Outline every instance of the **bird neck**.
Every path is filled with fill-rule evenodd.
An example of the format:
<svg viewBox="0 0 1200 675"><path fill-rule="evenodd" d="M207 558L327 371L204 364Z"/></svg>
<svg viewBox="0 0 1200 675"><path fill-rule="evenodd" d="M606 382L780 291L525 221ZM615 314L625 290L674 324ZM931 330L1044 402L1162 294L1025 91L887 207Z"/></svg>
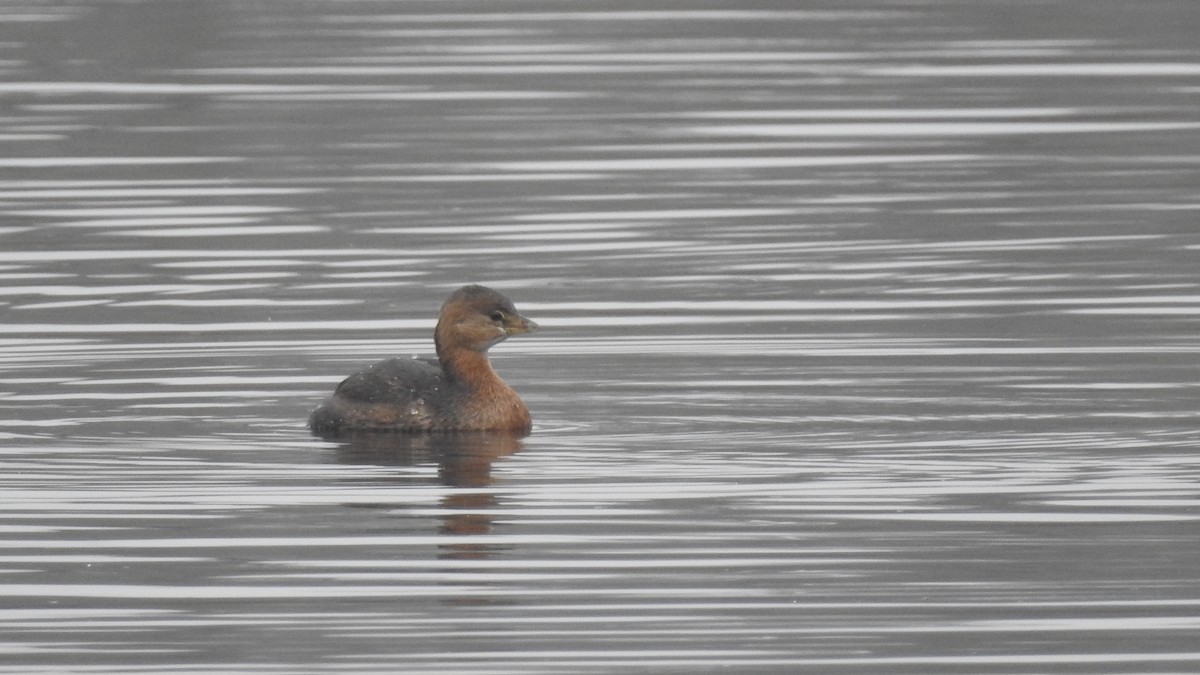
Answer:
<svg viewBox="0 0 1200 675"><path fill-rule="evenodd" d="M486 352L460 348L443 348L439 345L438 352L438 357L443 369L451 381L464 385L472 389L486 389L498 386L506 387L492 366Z"/></svg>

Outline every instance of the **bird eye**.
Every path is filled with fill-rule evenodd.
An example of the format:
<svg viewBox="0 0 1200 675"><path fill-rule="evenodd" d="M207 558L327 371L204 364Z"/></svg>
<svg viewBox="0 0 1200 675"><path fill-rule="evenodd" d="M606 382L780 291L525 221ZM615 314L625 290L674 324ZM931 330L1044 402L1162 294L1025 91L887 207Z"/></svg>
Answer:
<svg viewBox="0 0 1200 675"><path fill-rule="evenodd" d="M498 323L503 322L505 318L505 314L500 311L496 311L491 313L489 318L493 321Z"/></svg>

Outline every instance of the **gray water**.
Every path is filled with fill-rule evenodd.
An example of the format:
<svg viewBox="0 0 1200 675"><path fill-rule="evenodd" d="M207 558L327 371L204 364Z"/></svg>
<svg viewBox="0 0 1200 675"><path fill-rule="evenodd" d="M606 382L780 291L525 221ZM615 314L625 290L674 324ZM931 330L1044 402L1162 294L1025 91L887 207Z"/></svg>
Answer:
<svg viewBox="0 0 1200 675"><path fill-rule="evenodd" d="M26 2L0 11L0 672L453 672L1180 673L1200 671L1200 41L1200 5L1186 2L375 2ZM523 441L496 437L312 439L304 416L348 372L387 355L428 354L437 305L466 281L497 286L546 331L497 346L493 362L534 411L535 432Z"/></svg>

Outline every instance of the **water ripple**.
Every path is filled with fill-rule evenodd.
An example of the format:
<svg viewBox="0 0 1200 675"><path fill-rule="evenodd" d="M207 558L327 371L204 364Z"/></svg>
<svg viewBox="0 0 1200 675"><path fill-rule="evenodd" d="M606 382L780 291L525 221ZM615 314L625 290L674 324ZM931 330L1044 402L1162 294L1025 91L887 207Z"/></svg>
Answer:
<svg viewBox="0 0 1200 675"><path fill-rule="evenodd" d="M527 673L668 670L916 672L1193 671L1200 601L1194 554L1200 527L1198 267L1195 9L1187 3L943 3L892 3L884 7L558 7L548 3L427 5L350 0L331 3L36 3L0 9L0 171L0 351L0 672L362 672ZM447 292L472 280L505 290L545 330L495 347L492 362L534 411L529 438L387 435L317 440L304 429L305 414L348 373L384 356L432 353L432 322Z"/></svg>

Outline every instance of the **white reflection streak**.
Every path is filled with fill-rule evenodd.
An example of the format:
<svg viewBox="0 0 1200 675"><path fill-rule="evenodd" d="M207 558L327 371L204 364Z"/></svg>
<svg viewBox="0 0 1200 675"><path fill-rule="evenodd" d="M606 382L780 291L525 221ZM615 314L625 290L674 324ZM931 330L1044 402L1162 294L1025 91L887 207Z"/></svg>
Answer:
<svg viewBox="0 0 1200 675"><path fill-rule="evenodd" d="M0 540L0 549L58 550L99 549L118 549L125 548L138 550L238 548L251 547L265 548L294 547L423 547L447 544L447 536L438 534L418 535L392 536L354 536L332 537L310 536L284 537L175 538L167 539L101 539L82 541L52 540ZM463 534L453 536L453 543L487 545L560 544L638 542L651 543L667 541L695 542L695 537L686 534L674 535L619 535L615 534L593 535L544 534L534 535L510 534ZM717 540L727 543L727 538L722 537Z"/></svg>
<svg viewBox="0 0 1200 675"><path fill-rule="evenodd" d="M716 126L699 126L688 129L693 133L710 135L840 137L893 137L916 136L926 137L1083 133L1109 133L1143 131L1172 131L1200 129L1200 123L1192 122L988 122L984 123L944 122L928 123L895 122L891 123L823 123L795 124L735 124Z"/></svg>
<svg viewBox="0 0 1200 675"><path fill-rule="evenodd" d="M69 199L153 198L210 196L215 197L244 196L274 196L315 193L325 191L319 188L225 187L65 187L78 184L67 182L60 188L44 188L21 187L0 190L0 199L19 199L42 200Z"/></svg>
<svg viewBox="0 0 1200 675"><path fill-rule="evenodd" d="M1200 515L1159 514L1134 512L1108 513L1070 513L1048 512L1035 513L1019 512L991 513L960 513L940 512L879 513L863 514L851 512L839 512L837 517L844 519L960 523L1000 523L1073 524L1160 522L1183 522L1200 520Z"/></svg>
<svg viewBox="0 0 1200 675"><path fill-rule="evenodd" d="M959 300L798 300L674 301L619 302L611 301L585 301L569 303L529 302L522 303L522 307L539 310L591 312L596 311L633 311L644 313L659 311L770 311L834 309L890 309L984 307L1000 307L1028 305L1129 304L1165 303L1200 303L1200 295L1155 295L1088 298L1065 297L1061 298L1024 298L994 299L974 298Z"/></svg>
<svg viewBox="0 0 1200 675"><path fill-rule="evenodd" d="M293 208L274 206L223 205L191 205L189 206L141 206L119 207L22 209L9 212L13 215L30 216L81 218L140 217L211 216L285 213L296 211Z"/></svg>
<svg viewBox="0 0 1200 675"><path fill-rule="evenodd" d="M567 212L544 214L528 214L516 216L513 220L524 221L574 221L611 220L615 221L653 219L675 220L680 219L748 217L765 216L792 215L797 213L796 209L782 208L709 208L701 209L630 210L591 212ZM556 231L567 226L555 225Z"/></svg>
<svg viewBox="0 0 1200 675"><path fill-rule="evenodd" d="M162 229L118 230L104 233L109 236L177 238L196 237L255 236L292 234L300 234L329 231L329 227L316 225L288 225L284 226L253 226L231 227L197 227Z"/></svg>
<svg viewBox="0 0 1200 675"><path fill-rule="evenodd" d="M478 165L486 169L516 171L646 171L770 168L834 167L885 164L964 162L981 159L981 156L960 154L951 155L931 154L927 155L883 155L804 157L704 157L654 158L600 160L534 160L489 163Z"/></svg>
<svg viewBox="0 0 1200 675"><path fill-rule="evenodd" d="M273 98L305 100L418 100L557 99L583 97L587 94L555 91L490 90L433 92L421 90L399 91L389 87L329 85L309 85L162 83L94 82L40 82L18 83L0 83L0 94L87 94L110 95L223 95L238 99ZM327 71L352 73L362 68L350 67L301 68L305 72ZM264 68L224 69L223 74L261 74ZM204 69L186 71L195 74Z"/></svg>
<svg viewBox="0 0 1200 675"><path fill-rule="evenodd" d="M174 157L164 156L128 157L77 157L38 157L16 158L0 158L0 168L42 168L67 167L124 166L165 165L228 163L246 161L243 157L220 156L208 157L186 156Z"/></svg>
<svg viewBox="0 0 1200 675"><path fill-rule="evenodd" d="M867 69L868 74L882 76L914 76L961 77L984 76L991 77L1046 76L1075 77L1079 76L1122 77L1162 76L1169 77L1200 75L1200 63L1172 62L1154 63L1057 63L994 64L925 66L880 66Z"/></svg>
<svg viewBox="0 0 1200 675"><path fill-rule="evenodd" d="M1040 117L1056 117L1075 116L1085 113L1085 108L953 108L935 109L897 108L875 109L849 108L844 109L784 110L724 110L702 111L673 115L674 117L712 119L948 119L975 118Z"/></svg>
<svg viewBox="0 0 1200 675"><path fill-rule="evenodd" d="M165 227L205 225L240 225L261 222L262 218L246 217L230 217L185 216L181 217L163 217L103 219L52 223L56 227L99 228L148 226Z"/></svg>

